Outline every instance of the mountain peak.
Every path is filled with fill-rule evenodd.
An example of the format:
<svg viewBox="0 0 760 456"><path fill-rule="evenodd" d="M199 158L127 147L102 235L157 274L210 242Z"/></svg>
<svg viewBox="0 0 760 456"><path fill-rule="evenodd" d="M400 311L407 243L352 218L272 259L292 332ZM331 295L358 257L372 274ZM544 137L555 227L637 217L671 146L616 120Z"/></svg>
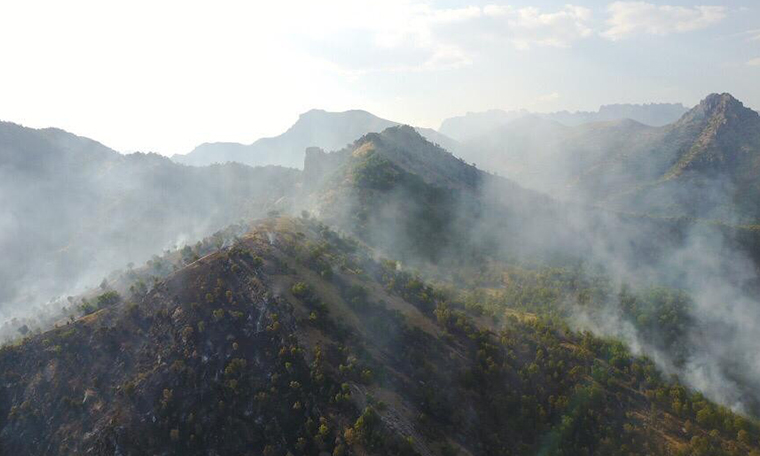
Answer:
<svg viewBox="0 0 760 456"><path fill-rule="evenodd" d="M319 119L342 118L366 118L381 119L373 114L364 110L357 110L357 109L342 111L330 111L315 108L302 113L299 116L298 122Z"/></svg>
<svg viewBox="0 0 760 456"><path fill-rule="evenodd" d="M744 107L743 103L728 93L717 94L719 93L714 93L709 95L698 105L707 112L714 114L719 113L742 111L752 111Z"/></svg>
<svg viewBox="0 0 760 456"><path fill-rule="evenodd" d="M760 114L746 107L738 100L728 93L714 94L709 95L698 105L686 114L674 125L675 130L697 139L691 141L667 176L676 177L687 171L701 171L712 175L723 174L735 175L741 174L748 169L755 169L760 148Z"/></svg>
<svg viewBox="0 0 760 456"><path fill-rule="evenodd" d="M404 140L409 140L421 142L428 142L425 138L411 126L401 124L395 126L389 127L378 133L371 133L367 136L388 138L399 141Z"/></svg>
<svg viewBox="0 0 760 456"><path fill-rule="evenodd" d="M722 93L712 93L707 96L700 104L708 104L733 103L739 103L741 106L741 102L734 97L728 92Z"/></svg>
<svg viewBox="0 0 760 456"><path fill-rule="evenodd" d="M299 115L299 119L301 118L314 116L318 116L323 115L327 113L328 112L322 109L314 108L300 114Z"/></svg>
<svg viewBox="0 0 760 456"><path fill-rule="evenodd" d="M427 139L413 127L406 125L395 125L378 132L367 133L344 149L329 154L318 148L309 148L306 152L304 171L313 187L317 187L334 172L345 173L349 175L374 178L378 176L383 178L401 173L416 176L426 183L441 188L463 188L474 189L480 181L483 173Z"/></svg>
<svg viewBox="0 0 760 456"><path fill-rule="evenodd" d="M717 116L724 119L735 118L741 119L758 114L750 109L745 107L742 102L738 100L729 93L712 93L705 98L695 107L689 111L677 122L681 124L706 121Z"/></svg>

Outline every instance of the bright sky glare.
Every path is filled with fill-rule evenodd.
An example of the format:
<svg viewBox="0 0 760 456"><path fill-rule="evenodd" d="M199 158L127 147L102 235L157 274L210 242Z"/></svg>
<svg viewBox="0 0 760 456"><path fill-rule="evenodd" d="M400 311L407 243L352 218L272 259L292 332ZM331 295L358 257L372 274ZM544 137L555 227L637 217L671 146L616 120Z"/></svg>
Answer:
<svg viewBox="0 0 760 456"><path fill-rule="evenodd" d="M329 110L364 109L391 120L436 128L445 117L494 108L542 110L596 110L602 103L681 102L692 106L710 92L729 91L752 108L760 107L760 4L752 0L712 1L706 5L680 0L662 2L579 0L574 2L541 0L508 2L389 0L267 1L73 1L3 0L0 4L0 119L35 127L56 126L100 141L120 151L152 151L164 154L185 153L205 141L251 142L260 137L279 134L295 121L299 113L315 107Z"/></svg>

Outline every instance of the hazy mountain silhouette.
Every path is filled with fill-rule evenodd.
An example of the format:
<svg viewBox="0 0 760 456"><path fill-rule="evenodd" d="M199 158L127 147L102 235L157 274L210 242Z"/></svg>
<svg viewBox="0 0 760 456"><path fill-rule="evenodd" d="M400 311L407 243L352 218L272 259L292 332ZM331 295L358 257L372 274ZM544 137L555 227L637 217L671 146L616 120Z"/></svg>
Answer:
<svg viewBox="0 0 760 456"><path fill-rule="evenodd" d="M0 129L0 198L10 209L1 218L5 301L19 305L80 282L91 286L44 322L17 321L18 343L0 348L0 451L21 454L206 454L210 453L420 455L489 454L659 454L719 451L747 455L757 450L760 425L729 410L729 406L756 417L760 410L760 372L752 355L760 316L753 299L759 286L751 274L760 256L758 229L631 213L635 210L660 215L659 204L694 182L725 180L751 187L756 169L757 115L726 94L712 95L674 124L654 128L628 119L571 126L536 116L525 116L496 129L462 147L479 151L484 162L508 144L508 163L520 159L527 170L551 164L534 186L549 185L558 175L576 201L559 201L477 168L404 125L366 133L332 153L312 146L302 151L304 171L276 167L252 168L238 163L191 168L153 154L121 155L98 143L57 130L33 130L6 123ZM269 218L233 226L199 243L187 242L234 220L250 221L269 211ZM147 258L150 248L157 254L143 265L116 272L97 285L110 268ZM300 213L301 218L275 217L271 210ZM675 200L693 211L694 201Z"/></svg>
<svg viewBox="0 0 760 456"><path fill-rule="evenodd" d="M526 110L507 111L495 110L473 113L446 119L441 123L440 132L458 141L467 141L485 134L510 122L525 116L533 116L555 121L567 126L578 126L586 123L614 121L629 119L650 126L661 126L674 122L684 114L688 109L681 104L659 103L649 104L621 104L603 105L597 112L585 111L561 111L550 113L532 113Z"/></svg>
<svg viewBox="0 0 760 456"><path fill-rule="evenodd" d="M745 223L758 221L760 214L759 192L760 174L760 115L726 93L710 95L677 122L654 131L639 132L632 139L638 146L628 154L614 154L590 168L576 180L576 185L593 198L605 201L618 208L667 215L684 215Z"/></svg>
<svg viewBox="0 0 760 456"><path fill-rule="evenodd" d="M760 174L757 163L760 148L759 115L728 94L712 94L674 123L655 128L629 119L605 122L594 122L572 127L536 116L525 116L463 143L459 150L460 156L484 168L512 178L522 185L565 198L571 198L593 204L602 203L621 210L672 216L679 215L701 218L711 218L746 223L757 219L760 213L754 199Z"/></svg>
<svg viewBox="0 0 760 456"><path fill-rule="evenodd" d="M262 138L249 145L234 143L210 143L202 144L186 155L175 155L171 158L180 163L199 166L215 163L237 162L254 166L275 165L297 168L303 167L304 151L307 147L317 147L327 150L335 150L340 149L367 133L381 131L398 123L380 118L368 112L360 110L353 110L342 112L330 112L315 109L300 115L296 123L282 134L271 138ZM417 130L429 139L451 149L456 148L456 142L430 129L421 128Z"/></svg>
<svg viewBox="0 0 760 456"><path fill-rule="evenodd" d="M0 218L0 247L6 260L0 265L0 313L10 313L12 307L29 308L52 297L102 279L113 269L134 262L140 263L174 245L197 240L234 222L265 214L286 190L291 192L297 172L288 169L272 167L255 169L235 164L196 168L180 165L156 154L120 154L94 141L56 129L36 130L9 123L0 123L0 204L3 208Z"/></svg>

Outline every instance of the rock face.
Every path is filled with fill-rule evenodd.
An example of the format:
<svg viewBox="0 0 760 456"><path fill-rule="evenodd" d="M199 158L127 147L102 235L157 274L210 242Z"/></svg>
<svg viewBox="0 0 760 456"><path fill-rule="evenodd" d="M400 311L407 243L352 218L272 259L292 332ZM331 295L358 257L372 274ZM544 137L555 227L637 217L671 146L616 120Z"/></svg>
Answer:
<svg viewBox="0 0 760 456"><path fill-rule="evenodd" d="M345 153L326 153L323 149L315 147L308 147L305 152L303 176L303 184L305 189L310 190L314 190L318 189L324 178L328 176L338 168L344 160Z"/></svg>
<svg viewBox="0 0 760 456"><path fill-rule="evenodd" d="M677 122L659 130L645 146L627 157L619 157L608 164L602 164L578 180L578 188L594 189L590 195L617 208L661 215L682 215L699 218L717 219L733 223L755 223L760 218L760 208L758 204L760 176L760 116L730 95L725 93L710 95Z"/></svg>
<svg viewBox="0 0 760 456"><path fill-rule="evenodd" d="M695 139L688 149L683 153L669 172L669 176L676 177L684 173L693 172L711 175L725 175L738 177L748 171L757 173L757 163L760 158L760 114L747 108L728 93L710 95L674 125L673 129L684 129L695 133Z"/></svg>

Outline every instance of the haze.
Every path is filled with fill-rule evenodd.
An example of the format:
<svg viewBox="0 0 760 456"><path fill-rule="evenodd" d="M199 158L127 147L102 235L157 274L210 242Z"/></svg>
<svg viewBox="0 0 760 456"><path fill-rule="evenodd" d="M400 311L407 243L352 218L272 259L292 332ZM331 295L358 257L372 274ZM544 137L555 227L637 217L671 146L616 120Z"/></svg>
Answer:
<svg viewBox="0 0 760 456"><path fill-rule="evenodd" d="M629 1L556 2L346 1L321 2L16 2L0 7L0 454L365 456L587 456L591 455L760 456L760 112L760 7L748 0L706 5L674 0L670 4Z"/></svg>
<svg viewBox="0 0 760 456"><path fill-rule="evenodd" d="M707 93L728 91L751 107L760 107L760 14L757 2L736 0L704 4L675 0L668 3L585 1L567 5L565 1L511 2L448 1L434 2L391 0L358 2L333 0L325 2L295 1L261 2L159 2L137 1L115 4L93 1L13 1L0 3L0 118L33 127L55 126L94 138L119 151L152 151L167 155L186 153L206 141L249 142L284 131L301 113L313 108L335 111L360 108L385 118L422 127L437 128L443 119L469 111L525 108L532 111L593 110L607 103L680 102L692 107Z"/></svg>

